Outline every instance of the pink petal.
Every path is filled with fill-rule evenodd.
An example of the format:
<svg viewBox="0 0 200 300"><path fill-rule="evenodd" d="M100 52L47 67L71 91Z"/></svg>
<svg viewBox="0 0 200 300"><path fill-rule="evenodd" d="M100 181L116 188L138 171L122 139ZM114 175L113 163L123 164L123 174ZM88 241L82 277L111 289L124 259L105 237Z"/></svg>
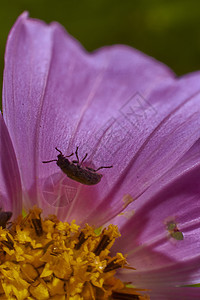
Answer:
<svg viewBox="0 0 200 300"><path fill-rule="evenodd" d="M157 181L146 190L139 199L139 201L134 201L124 210L123 214L116 217L114 222L121 228L127 221L127 216L130 220L131 215L131 211L136 210L141 207L149 201L149 199L154 198L158 194L164 190L169 190L172 185L177 183L176 181L188 174L199 168L200 164L199 156L200 140L198 140L180 160L167 172Z"/></svg>
<svg viewBox="0 0 200 300"><path fill-rule="evenodd" d="M167 287L164 289L165 288L158 290L158 289L149 293L152 300L161 300L159 299L166 300L176 300L178 299L185 300L194 299L192 300L199 299L200 297L200 291L198 287L197 288L189 287L179 287L171 288Z"/></svg>
<svg viewBox="0 0 200 300"><path fill-rule="evenodd" d="M22 194L20 176L18 167L15 154L11 140L7 129L2 116L0 112L0 131L1 153L0 176L0 181L1 185L0 190L0 208L4 211L11 211L13 214L13 218L16 218L22 211Z"/></svg>
<svg viewBox="0 0 200 300"><path fill-rule="evenodd" d="M149 271L144 271L122 270L119 275L121 279L125 281L128 280L133 282L133 284L139 287L149 289L150 291L149 293L152 299L158 299L159 295L161 297L159 299L193 299L192 296L197 297L197 295L200 295L200 289L196 288L184 287L180 287L186 284L196 283L199 282L200 270L199 272L200 255L188 261L180 262L173 262L170 266L166 267L161 267L157 269ZM183 298L180 296L184 296L184 291L188 298ZM174 298L172 297L174 292Z"/></svg>
<svg viewBox="0 0 200 300"><path fill-rule="evenodd" d="M168 98L163 90L163 96L158 103L158 110L160 116L166 108L165 103L171 102L171 107L167 107L168 113L155 129L151 132L141 144L141 140L143 139L145 133L141 132L141 139L136 141L136 145L132 146L132 149L127 150L127 157L130 151L134 155L127 163L127 165L123 164L118 172L120 176L107 196L98 208L98 213L104 210L104 220L109 213L110 199L112 199L112 206L117 207L115 206L119 205L120 195L122 200L124 195L129 193L135 201L152 186L157 186L163 177L187 152L196 142L199 138L200 134L200 118L199 114L200 108L200 94L188 97L183 96L183 89L187 95L187 90L184 86L186 82L190 85L190 79L192 84L196 83L196 88L198 88L199 82L199 74L194 74L193 77L186 77L173 84L173 90L177 84L181 87L178 93ZM139 148L134 154L134 147L139 147ZM176 105L179 101L183 103L177 106ZM134 142L130 139L129 145ZM156 99L155 94L153 99ZM102 214L98 217L101 218Z"/></svg>
<svg viewBox="0 0 200 300"><path fill-rule="evenodd" d="M200 220L199 213L200 188L199 183L200 173L199 150L199 140L182 159L176 166L174 170L170 170L168 174L158 183L158 187L146 192L139 200L129 207L135 211L133 217L127 220L123 217L119 217L115 219L115 223L119 225L122 237L117 240L114 246L114 251L121 251L128 254L127 258L130 264L140 270L148 270L148 272L169 266L173 264L175 266L177 262L188 262L195 257L198 257L200 252L199 235ZM177 229L183 234L183 240L177 240L172 236L168 226L172 222L177 223ZM197 281L191 283L197 283L200 276L200 265L195 262L196 274L198 274Z"/></svg>
<svg viewBox="0 0 200 300"><path fill-rule="evenodd" d="M39 21L29 19L26 13L19 17L9 36L6 50L3 95L4 115L15 149L21 171L26 205L29 206L37 203L43 208L45 213L57 213L58 217L69 221L75 218L80 222L87 222L98 226L110 220L125 208L123 199L126 194L136 200L129 208L136 211L134 217L127 222L119 221L122 237L116 244L116 250L128 252L128 261L140 271L123 272L122 277L129 282L131 278L136 285L152 289L152 295L156 297L164 295L171 297L173 294L182 299L187 295L197 296L198 290L182 289L175 289L175 285L180 285L198 282L200 273L199 262L199 177L200 167L198 151L199 147L200 73L196 73L177 79L167 67L133 49L123 46L106 47L90 55L55 22L48 26ZM78 145L81 160L88 151L88 158L85 165L94 167L114 165L112 169L102 170L103 177L101 182L94 186L85 186L67 178L55 163L42 164L43 160L57 159L56 146L67 156L75 150ZM183 233L183 240L177 240L171 236L166 224L170 220L176 222L178 230ZM11 188L10 177L3 175L9 188ZM8 171L19 170L14 165L8 167ZM14 199L12 189L8 199ZM20 185L15 181L13 191ZM11 144L8 149L14 157Z"/></svg>
<svg viewBox="0 0 200 300"><path fill-rule="evenodd" d="M123 46L107 47L89 55L79 44L66 33L60 25L54 23L48 26L39 21L28 19L26 14L23 14L12 29L8 40L5 59L4 90L3 102L6 122L11 133L22 173L24 187L28 192L30 205L38 201L47 213L56 211L59 217L70 220L75 218L81 222L89 222L98 226L110 219L124 208L123 196L129 193L135 200L176 164L179 159L189 150L199 137L199 119L197 114L200 104L198 96L200 74L196 73L176 80L171 71L163 65L133 49ZM54 163L44 165L41 161L57 158L56 146L67 155L76 149L79 145L80 159L88 152L87 166L113 165L112 169L102 170L103 180L95 186L83 186L67 178Z"/></svg>

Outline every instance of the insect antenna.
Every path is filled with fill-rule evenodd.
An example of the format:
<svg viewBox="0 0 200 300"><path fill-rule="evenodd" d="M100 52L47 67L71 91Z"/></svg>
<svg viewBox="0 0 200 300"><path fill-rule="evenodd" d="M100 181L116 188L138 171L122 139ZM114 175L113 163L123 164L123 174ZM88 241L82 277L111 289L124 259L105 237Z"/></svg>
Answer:
<svg viewBox="0 0 200 300"><path fill-rule="evenodd" d="M59 150L56 146L55 148L59 153L60 151L61 156L62 154L61 150Z"/></svg>

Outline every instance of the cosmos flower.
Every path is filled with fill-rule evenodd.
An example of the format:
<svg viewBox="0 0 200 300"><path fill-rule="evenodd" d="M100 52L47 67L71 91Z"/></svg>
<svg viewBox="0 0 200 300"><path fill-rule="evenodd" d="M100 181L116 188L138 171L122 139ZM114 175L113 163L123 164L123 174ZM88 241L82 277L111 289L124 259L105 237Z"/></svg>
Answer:
<svg viewBox="0 0 200 300"><path fill-rule="evenodd" d="M132 48L120 45L102 48L89 55L57 22L47 25L41 21L30 19L25 12L20 16L9 34L6 50L3 89L3 115L0 119L1 131L1 210L13 213L12 224L0 229L0 268L1 276L0 299L19 299L141 299L200 299L200 288L184 286L200 283L200 244L199 225L200 187L199 183L200 169L200 73L196 72L179 78L166 66ZM43 161L57 160L58 150L66 156L77 150L81 160L88 154L81 167L97 169L102 166L113 166L98 171L103 175L99 183L92 185L82 184L67 177L54 161L43 165ZM20 217L22 207L28 213L25 218ZM68 160L77 160L75 153ZM9 217L0 213L0 217Z"/></svg>

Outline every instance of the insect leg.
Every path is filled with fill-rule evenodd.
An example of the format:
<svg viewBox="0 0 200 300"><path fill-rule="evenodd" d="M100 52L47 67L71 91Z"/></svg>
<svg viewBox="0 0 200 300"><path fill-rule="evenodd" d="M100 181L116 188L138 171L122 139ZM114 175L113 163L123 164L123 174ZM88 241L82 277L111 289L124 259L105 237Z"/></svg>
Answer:
<svg viewBox="0 0 200 300"><path fill-rule="evenodd" d="M81 166L83 162L86 158L88 154L89 153L86 153L80 164L80 166Z"/></svg>
<svg viewBox="0 0 200 300"><path fill-rule="evenodd" d="M59 152L60 152L61 155L63 155L61 151L56 147L54 148ZM69 154L71 155L65 156L66 157L71 157L74 153Z"/></svg>
<svg viewBox="0 0 200 300"><path fill-rule="evenodd" d="M41 162L43 163L49 163L54 161L58 161L55 159L54 160L44 161ZM62 154L62 153L56 146L55 148L59 153L60 151L61 156Z"/></svg>
<svg viewBox="0 0 200 300"><path fill-rule="evenodd" d="M94 172L97 171L95 169L88 167L85 168L87 169Z"/></svg>
<svg viewBox="0 0 200 300"><path fill-rule="evenodd" d="M74 155L74 153L69 154L71 155L65 156L67 158L68 157L72 157L70 156Z"/></svg>
<svg viewBox="0 0 200 300"><path fill-rule="evenodd" d="M75 163L79 164L78 150L78 146L77 145L75 153L77 160L75 161L74 159L73 163Z"/></svg>
<svg viewBox="0 0 200 300"><path fill-rule="evenodd" d="M112 168L114 166L102 166L97 169L93 171L96 172L101 169L106 168Z"/></svg>
<svg viewBox="0 0 200 300"><path fill-rule="evenodd" d="M44 161L41 162L43 163L47 163L55 161L57 161L55 158L54 160Z"/></svg>

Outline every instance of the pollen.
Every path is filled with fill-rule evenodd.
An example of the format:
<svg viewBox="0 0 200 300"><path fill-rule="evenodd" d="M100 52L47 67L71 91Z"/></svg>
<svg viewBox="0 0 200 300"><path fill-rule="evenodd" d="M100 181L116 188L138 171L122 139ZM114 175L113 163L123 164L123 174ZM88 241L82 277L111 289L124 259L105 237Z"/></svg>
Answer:
<svg viewBox="0 0 200 300"><path fill-rule="evenodd" d="M41 219L41 209L34 207L25 217L21 216L7 228L0 227L0 299L18 300L22 300L26 299L30 300L35 299L44 300L48 299L57 300L79 300L128 299L151 299L144 292L129 286L116 278L116 271L121 268L129 268L125 257L120 252L111 257L111 248L115 241L120 235L117 226L110 225L106 228L97 230L87 224L83 227L78 226L73 220L70 224L66 222L60 222L55 215L50 216L46 219Z"/></svg>

